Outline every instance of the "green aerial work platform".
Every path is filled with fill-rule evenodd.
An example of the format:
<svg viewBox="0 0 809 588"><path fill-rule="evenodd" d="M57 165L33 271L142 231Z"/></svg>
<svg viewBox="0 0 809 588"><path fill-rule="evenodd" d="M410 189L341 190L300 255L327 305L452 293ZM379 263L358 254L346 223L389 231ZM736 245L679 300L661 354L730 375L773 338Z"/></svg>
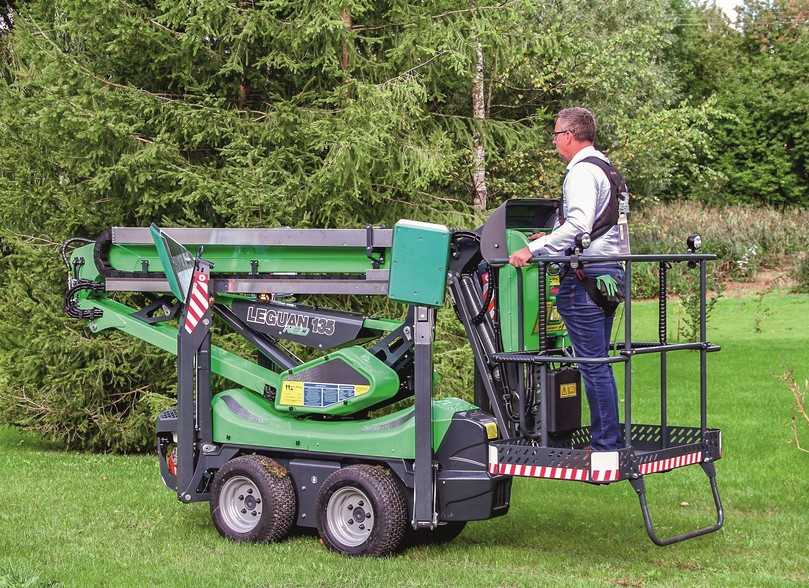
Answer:
<svg viewBox="0 0 809 588"><path fill-rule="evenodd" d="M284 538L293 526L316 527L327 547L348 555L386 555L413 541L450 541L468 522L507 514L514 475L602 484L628 479L638 494L648 535L661 545L716 531L724 521L712 463L721 456L721 432L707 427L706 354L719 349L707 341L705 320L706 262L715 258L692 249L681 255L631 255L608 258L625 263L625 339L608 358L575 358L554 305L560 267L607 260L585 255L579 249L559 258L539 257L526 269L507 266L508 254L524 246L531 232L553 229L556 202L519 199L505 203L475 232L410 220L399 221L393 229L374 227L355 229L112 228L93 241L72 238L61 249L70 274L65 301L66 314L89 322L92 333L116 329L178 355L177 407L158 416L157 447L162 478L182 502L209 501L215 526L223 536L240 541L272 541ZM701 325L699 341L686 343L631 341L631 267L640 261L659 264L661 333L665 333L666 273L670 263L688 263L700 273ZM643 476L699 463L708 475L718 515L713 525L664 540L656 536L647 506ZM625 364L624 448L611 452L589 452L589 427L581 425L581 384L576 365L587 361ZM475 367L475 391L454 390L475 403L456 397L434 398L433 342L435 318L447 291L468 338ZM673 426L667 421L666 353L690 349L700 353L700 427ZM661 423L637 425L631 421L631 357L648 352L661 354ZM403 305L403 319L377 318L322 307L323 296L386 296ZM255 349L256 357L245 357L212 344L213 322L243 336ZM116 299L116 292L141 292L149 302L135 309ZM212 373L232 384L212 391ZM454 382L447 376L440 385L451 394ZM303 303L314 294L322 305ZM292 352L306 347L305 360Z"/></svg>

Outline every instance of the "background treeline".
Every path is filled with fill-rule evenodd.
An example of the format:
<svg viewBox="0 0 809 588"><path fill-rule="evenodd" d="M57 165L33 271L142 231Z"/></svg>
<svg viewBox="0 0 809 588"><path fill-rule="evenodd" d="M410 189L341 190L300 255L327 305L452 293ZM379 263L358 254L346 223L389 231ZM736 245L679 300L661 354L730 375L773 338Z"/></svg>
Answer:
<svg viewBox="0 0 809 588"><path fill-rule="evenodd" d="M149 448L154 412L172 401L174 381L173 358L116 333L90 338L60 311L66 278L55 248L69 236L94 237L111 225L220 226L358 226L394 222L403 216L471 228L505 198L557 195L564 167L549 144L553 114L565 105L587 105L600 118L599 143L627 176L638 206L636 248L681 248L682 231L701 230L734 269L756 248L757 261L807 248L805 215L794 208L809 205L809 4L806 0L748 1L733 25L712 6L677 0L579 2L568 0L293 1L289 0L5 0L0 3L0 321L0 420L36 429L71 446L126 451ZM439 370L465 374L453 393L468 389L469 361L460 333L446 312ZM693 219L691 223L660 224L659 214ZM399 309L376 306L365 310L396 313Z"/></svg>

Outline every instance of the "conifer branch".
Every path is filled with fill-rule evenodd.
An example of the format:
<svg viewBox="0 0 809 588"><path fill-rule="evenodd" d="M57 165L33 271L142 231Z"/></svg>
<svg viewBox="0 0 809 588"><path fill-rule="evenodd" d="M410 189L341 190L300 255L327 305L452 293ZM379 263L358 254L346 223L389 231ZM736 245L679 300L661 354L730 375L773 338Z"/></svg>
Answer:
<svg viewBox="0 0 809 588"><path fill-rule="evenodd" d="M460 200L452 198L439 196L434 193L430 193L425 191L414 189L408 189L408 193L419 194L434 200L439 200L445 202L466 205L467 204ZM382 188L394 191L401 191L401 188L384 184L374 183L371 187L378 188ZM410 202L406 204L412 205L414 203Z"/></svg>
<svg viewBox="0 0 809 588"><path fill-rule="evenodd" d="M36 244L52 246L57 246L60 244L49 239L32 235L17 233L13 231L7 230L3 230L2 233L6 235L20 239L30 244L36 243Z"/></svg>
<svg viewBox="0 0 809 588"><path fill-rule="evenodd" d="M385 81L377 85L382 87L395 81L409 77L412 73L434 61L444 55L449 51L447 50L442 50L437 53L429 59L413 67L406 71L401 73L396 76Z"/></svg>
<svg viewBox="0 0 809 588"><path fill-rule="evenodd" d="M443 12L429 17L430 20L438 20L460 14L472 12L480 12L486 10L499 10L507 8L511 5L519 2L521 0L507 0L497 5L454 10ZM389 24L370 26L355 26L351 28L352 32L359 32L380 30L397 27L400 28L407 28L419 25L421 21L416 22L392 23Z"/></svg>
<svg viewBox="0 0 809 588"><path fill-rule="evenodd" d="M187 101L188 98L200 99L201 97L189 94L155 93L133 85L117 83L99 76L74 59L66 53L46 34L35 20L29 16L30 21L36 29L41 37L47 41L55 51L67 61L77 68L79 72L105 86L117 89L131 91L166 102L181 104L191 108L217 113L222 113L219 109ZM267 117L269 113L248 109L235 109L235 113L257 115L259 120Z"/></svg>

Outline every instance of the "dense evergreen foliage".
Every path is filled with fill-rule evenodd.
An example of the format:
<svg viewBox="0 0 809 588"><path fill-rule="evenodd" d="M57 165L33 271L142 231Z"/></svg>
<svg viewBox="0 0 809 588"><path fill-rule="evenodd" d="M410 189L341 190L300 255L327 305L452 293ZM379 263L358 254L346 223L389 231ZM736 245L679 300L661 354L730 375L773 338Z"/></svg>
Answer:
<svg viewBox="0 0 809 588"><path fill-rule="evenodd" d="M38 429L73 446L135 451L149 446L152 414L173 394L173 359L119 334L88 338L60 312L65 279L55 246L69 236L95 236L110 225L284 226L358 226L409 217L468 227L481 220L473 211L473 143L484 146L490 209L506 198L556 194L563 168L550 147L548 131L558 108L583 103L599 114L601 147L622 167L639 202L694 197L756 202L807 204L807 36L802 2L749 5L737 31L713 9L696 7L684 0L577 2L570 0L293 1L289 0L36 0L6 3L0 33L0 281L0 419ZM449 332L442 351L451 370L469 370L457 351L463 339ZM473 115L471 93L476 67L483 70L485 117Z"/></svg>
<svg viewBox="0 0 809 588"><path fill-rule="evenodd" d="M740 18L744 33L740 40L740 53L737 64L728 70L728 75L717 88L717 104L732 117L719 127L715 142L719 156L716 169L724 178L713 198L752 203L764 202L776 205L809 205L809 75L809 1L777 1L774 6L758 0L747 5Z"/></svg>

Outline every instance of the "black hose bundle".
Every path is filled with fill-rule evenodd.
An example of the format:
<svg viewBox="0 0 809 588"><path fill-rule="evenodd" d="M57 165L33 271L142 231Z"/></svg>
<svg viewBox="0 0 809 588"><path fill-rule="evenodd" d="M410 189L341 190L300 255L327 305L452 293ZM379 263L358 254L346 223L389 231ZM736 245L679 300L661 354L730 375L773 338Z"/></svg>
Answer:
<svg viewBox="0 0 809 588"><path fill-rule="evenodd" d="M65 295L63 309L66 315L72 318L77 319L90 320L99 318L104 314L101 310L96 308L88 309L80 309L76 297L77 293L84 290L89 290L93 292L104 292L104 284L83 280L74 283L68 290Z"/></svg>

